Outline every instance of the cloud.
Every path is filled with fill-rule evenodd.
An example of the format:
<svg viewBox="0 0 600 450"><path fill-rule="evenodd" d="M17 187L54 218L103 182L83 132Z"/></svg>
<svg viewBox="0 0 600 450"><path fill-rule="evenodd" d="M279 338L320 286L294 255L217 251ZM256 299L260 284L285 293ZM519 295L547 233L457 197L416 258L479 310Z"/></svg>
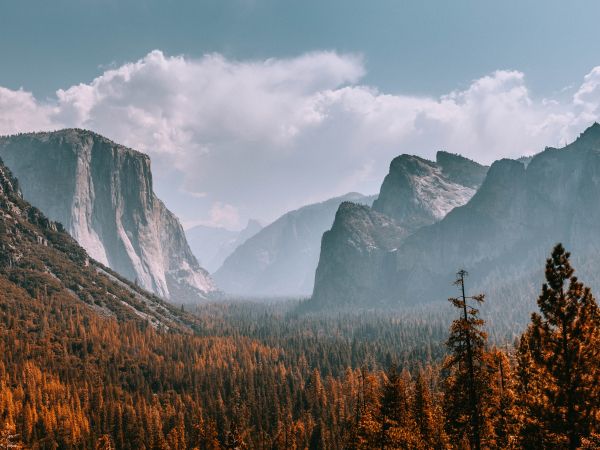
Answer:
<svg viewBox="0 0 600 450"><path fill-rule="evenodd" d="M597 66L589 73L584 77L584 82L575 94L574 97L574 103L583 109L588 116L592 119L597 118L600 114L600 66Z"/></svg>
<svg viewBox="0 0 600 450"><path fill-rule="evenodd" d="M228 204L224 204L220 202L215 202L211 207L209 213L209 220L204 222L205 225L220 226L231 229L237 229L240 225L240 219L238 211L234 206Z"/></svg>
<svg viewBox="0 0 600 450"><path fill-rule="evenodd" d="M206 214L202 219L185 220L181 222L185 230L201 225L216 227L222 227L231 230L235 230L240 229L242 224L238 209L232 205L216 201L210 207L206 218ZM189 193L193 196L197 193ZM204 198L202 196L196 198Z"/></svg>
<svg viewBox="0 0 600 450"><path fill-rule="evenodd" d="M57 91L55 99L40 101L24 90L14 91L0 88L0 133L73 126L90 128L119 142L148 153L152 157L156 188L169 206L187 222L203 222L236 228L250 216L270 220L291 208L350 191L376 193L392 158L401 153L414 153L431 158L439 148L460 153L485 163L500 157L515 157L540 151L547 145L563 145L600 116L600 65L587 74L571 99L535 99L531 94L524 74L517 71L497 71L471 82L467 88L438 97L391 95L359 83L365 72L363 59L357 55L318 51L294 58L253 61L234 61L214 53L198 59L167 55L155 50L138 61L107 70L94 80Z"/></svg>
<svg viewBox="0 0 600 450"><path fill-rule="evenodd" d="M52 129L53 123L50 117L53 112L53 108L49 106L40 105L36 100L32 94L21 89L16 91L0 87L0 135L21 132L35 131Z"/></svg>

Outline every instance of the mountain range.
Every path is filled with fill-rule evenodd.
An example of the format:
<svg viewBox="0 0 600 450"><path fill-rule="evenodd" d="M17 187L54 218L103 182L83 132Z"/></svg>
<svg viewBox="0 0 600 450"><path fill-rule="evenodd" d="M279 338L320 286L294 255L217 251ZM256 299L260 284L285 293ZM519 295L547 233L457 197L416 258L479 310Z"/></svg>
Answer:
<svg viewBox="0 0 600 450"><path fill-rule="evenodd" d="M505 159L494 162L488 169L457 156L439 154L435 164L415 157L402 156L394 160L380 194L372 209L360 205L344 204L340 206L332 228L324 234L314 290L310 304L313 308L390 306L401 307L443 300L453 293L451 285L458 269L467 269L471 288L487 292L491 307L510 309L531 306L536 286L541 283L543 262L554 244L561 241L572 253L580 278L594 290L600 290L600 277L597 270L600 264L600 140L600 125L595 123L570 144L562 148L548 148L531 158L516 160ZM465 187L446 188L449 182ZM427 195L433 191L435 200ZM449 166L445 159L454 161Z"/></svg>
<svg viewBox="0 0 600 450"><path fill-rule="evenodd" d="M471 288L486 291L496 305L522 306L541 276L540 267L551 246L560 241L571 250L581 278L593 287L600 286L600 278L596 272L600 242L595 228L600 218L600 125L595 123L565 148L548 148L532 157L498 160L488 167L458 155L440 151L434 161L407 154L395 157L376 197L353 193L291 211L263 228L253 220L240 232L198 226L184 233L179 221L153 193L149 157L89 131L72 129L46 133L32 133L0 138L0 157L19 180L19 192L45 220L68 232L86 251L103 273L158 296L181 304L205 300L219 289L234 297L312 296L306 306L315 309L401 307L425 304L448 297L456 270L467 269ZM194 253L214 272L214 280L199 264Z"/></svg>
<svg viewBox="0 0 600 450"><path fill-rule="evenodd" d="M76 129L68 129L55 132L31 133L0 138L0 156L18 179L25 198L42 211L53 221L59 222L95 260L119 273L129 280L164 298L183 303L198 302L217 289L207 271L200 266L189 247L183 230L178 220L153 193L150 160L147 155L117 144L93 132Z"/></svg>

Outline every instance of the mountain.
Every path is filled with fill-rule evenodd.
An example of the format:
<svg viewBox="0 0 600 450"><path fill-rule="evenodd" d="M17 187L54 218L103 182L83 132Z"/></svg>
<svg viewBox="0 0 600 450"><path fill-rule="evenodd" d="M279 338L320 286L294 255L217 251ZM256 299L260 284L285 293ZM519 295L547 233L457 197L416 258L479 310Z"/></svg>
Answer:
<svg viewBox="0 0 600 450"><path fill-rule="evenodd" d="M434 162L413 155L401 155L391 162L389 171L384 180L378 197L371 208L360 205L342 204L337 212L332 228L323 235L319 260L315 276L315 283L311 303L320 307L330 304L338 306L359 305L374 305L387 302L395 287L395 256L398 248L406 238L416 231L437 222L445 217L448 212L468 202L485 176L488 168L461 156L439 151Z"/></svg>
<svg viewBox="0 0 600 450"><path fill-rule="evenodd" d="M245 228L240 231L234 231L221 227L216 227L204 225L199 225L186 230L186 236L191 249L194 254L203 267L211 273L215 272L223 263L228 256L238 247L248 239L256 234L262 229L262 225L256 220L249 220Z"/></svg>
<svg viewBox="0 0 600 450"><path fill-rule="evenodd" d="M161 327L190 331L184 313L130 282L95 260L89 258L86 252L64 229L61 224L47 219L41 211L24 200L17 181L7 167L0 160L0 282L3 293L20 296L19 292L47 303L64 299L80 304L85 304L104 317L114 317L120 320L135 320L150 324L156 328ZM22 305L23 312L29 305Z"/></svg>
<svg viewBox="0 0 600 450"><path fill-rule="evenodd" d="M468 204L451 212L445 219L430 227L422 229L405 240L396 253L396 286L397 298L407 302L413 301L418 296L426 300L438 298L457 269L463 267L471 273L470 282L499 299L517 274L527 284L542 276L530 268L540 266L554 244L560 242L573 253L574 266L578 268L578 275L595 290L600 286L599 268L600 233L597 228L600 218L600 125L594 124L573 143L561 149L548 148L531 159L527 166L520 161L502 160L493 163L481 188ZM415 287L425 279L428 283L421 288ZM522 295L516 292L513 296L517 301Z"/></svg>
<svg viewBox="0 0 600 450"><path fill-rule="evenodd" d="M374 198L355 193L351 193L319 203L308 205L294 211L289 212L261 230L233 252L213 276L222 290L229 294L247 296L295 296L310 295L313 287L315 270L318 260L321 236L331 225L336 211L341 203L348 201L371 204Z"/></svg>
<svg viewBox="0 0 600 450"><path fill-rule="evenodd" d="M387 273L393 265L393 252L408 232L389 217L374 210L366 205L349 202L343 202L337 210L332 228L324 233L321 246L321 255L316 272L313 298L319 299L322 304L335 299L336 307L352 303L355 298L365 299L381 297L387 293L391 276Z"/></svg>
<svg viewBox="0 0 600 450"><path fill-rule="evenodd" d="M432 224L440 220L451 210L466 203L473 195L485 176L487 168L463 157L440 151L436 156L436 163L413 155L402 155L391 161L389 173L385 178L378 197L373 206L374 210L388 216L407 229L413 231L423 226Z"/></svg>
<svg viewBox="0 0 600 450"><path fill-rule="evenodd" d="M440 221L420 228L403 238L395 250L388 247L389 255L383 269L384 279L366 294L347 298L335 295L335 287L329 286L336 277L320 278L319 271L324 272L334 259L331 253L342 250L324 248L317 272L321 285L316 285L312 303L314 307L352 303L361 306L378 304L392 306L418 304L447 298L453 293L451 284L458 269L466 269L470 275L468 281L473 290L482 290L488 294L488 308L509 310L530 309L535 298L535 287L541 283L543 263L555 243L560 242L573 253L573 262L581 279L594 290L599 290L600 244L600 203L600 125L596 123L582 133L576 141L561 149L547 148L527 162L504 159L493 163L477 193L464 205L453 209ZM348 271L344 266L339 271Z"/></svg>
<svg viewBox="0 0 600 450"><path fill-rule="evenodd" d="M19 180L25 198L41 210L52 220L62 223L67 231L82 245L93 258L146 289L177 303L197 302L216 289L208 273L200 267L188 245L182 228L178 220L153 193L150 160L148 156L115 143L93 132L75 129L69 129L55 132L24 134L0 138L0 155Z"/></svg>

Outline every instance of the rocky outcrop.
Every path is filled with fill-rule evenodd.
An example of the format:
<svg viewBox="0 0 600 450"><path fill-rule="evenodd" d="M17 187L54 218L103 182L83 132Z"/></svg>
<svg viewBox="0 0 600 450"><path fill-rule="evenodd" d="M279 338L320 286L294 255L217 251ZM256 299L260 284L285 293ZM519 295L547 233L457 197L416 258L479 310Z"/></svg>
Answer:
<svg viewBox="0 0 600 450"><path fill-rule="evenodd" d="M388 175L384 179L378 199L373 203L373 209L393 219L402 226L411 231L436 222L443 218L448 212L458 206L464 205L474 194L482 179L481 174L485 174L487 168L460 156L438 151L436 163L419 157L410 155L401 155L392 161Z"/></svg>
<svg viewBox="0 0 600 450"><path fill-rule="evenodd" d="M324 231L331 227L338 206L345 201L351 201L371 204L374 198L355 193L351 193L344 196L331 199L321 203L309 205L285 214L239 246L225 261L222 266L213 276L221 289L230 294L245 296L307 296L311 294L314 283L315 272L318 262L321 239Z"/></svg>
<svg viewBox="0 0 600 450"><path fill-rule="evenodd" d="M338 208L332 228L323 234L321 245L321 255L316 272L313 298L320 299L322 307L331 301L335 307L352 306L368 298L372 306L381 305L386 299L390 288L389 283L392 277L386 272L392 268L396 249L408 232L397 224L393 219L375 211L366 205L344 202Z"/></svg>
<svg viewBox="0 0 600 450"><path fill-rule="evenodd" d="M198 301L214 290L215 286L207 272L199 266L187 243L183 230L178 220L153 193L149 156L117 144L97 134L83 130L70 129L49 133L34 133L0 138L0 155L19 180L26 199L39 208L51 219L62 223L66 229L87 251L93 258L146 289L177 303Z"/></svg>

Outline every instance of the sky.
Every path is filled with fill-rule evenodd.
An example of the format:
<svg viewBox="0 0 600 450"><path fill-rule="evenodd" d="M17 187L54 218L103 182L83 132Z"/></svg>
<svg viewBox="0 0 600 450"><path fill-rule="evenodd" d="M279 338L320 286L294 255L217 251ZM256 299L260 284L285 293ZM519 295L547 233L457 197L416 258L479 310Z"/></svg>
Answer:
<svg viewBox="0 0 600 450"><path fill-rule="evenodd" d="M254 0L57 0L51 1L7 0L0 2L0 134L71 127L88 128L151 155L156 192L187 226L201 223L238 229L251 217L267 223L286 211L351 191L376 194L393 157L406 152L434 159L436 150L453 151L485 163L504 157L516 157L567 143L600 117L600 39L597 27L600 5L596 0L558 1L454 1Z"/></svg>

